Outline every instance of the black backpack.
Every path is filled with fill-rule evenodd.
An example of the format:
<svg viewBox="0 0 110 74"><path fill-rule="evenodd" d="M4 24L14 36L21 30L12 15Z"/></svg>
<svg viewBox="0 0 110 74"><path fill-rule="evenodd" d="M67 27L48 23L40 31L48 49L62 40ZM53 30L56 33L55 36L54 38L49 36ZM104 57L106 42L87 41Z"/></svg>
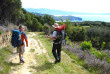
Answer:
<svg viewBox="0 0 110 74"><path fill-rule="evenodd" d="M62 45L66 45L66 39L65 39L67 35L68 34L64 31L66 30L63 30L60 32L57 31L57 37L61 39L61 43Z"/></svg>

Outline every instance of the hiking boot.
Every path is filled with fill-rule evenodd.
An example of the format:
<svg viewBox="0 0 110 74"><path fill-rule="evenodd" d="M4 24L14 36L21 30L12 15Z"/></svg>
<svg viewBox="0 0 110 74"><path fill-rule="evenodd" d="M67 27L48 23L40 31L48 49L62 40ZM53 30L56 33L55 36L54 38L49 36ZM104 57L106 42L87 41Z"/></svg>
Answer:
<svg viewBox="0 0 110 74"><path fill-rule="evenodd" d="M58 58L58 62L61 62L61 58L59 56Z"/></svg>
<svg viewBox="0 0 110 74"><path fill-rule="evenodd" d="M58 61L59 62L61 62L60 58Z"/></svg>
<svg viewBox="0 0 110 74"><path fill-rule="evenodd" d="M54 64L58 63L58 61L57 59L54 63L56 63Z"/></svg>
<svg viewBox="0 0 110 74"><path fill-rule="evenodd" d="M22 61L20 58L20 63L25 63L23 59Z"/></svg>
<svg viewBox="0 0 110 74"><path fill-rule="evenodd" d="M23 59L22 62L23 63L25 63Z"/></svg>
<svg viewBox="0 0 110 74"><path fill-rule="evenodd" d="M22 63L21 59L20 62L21 63Z"/></svg>

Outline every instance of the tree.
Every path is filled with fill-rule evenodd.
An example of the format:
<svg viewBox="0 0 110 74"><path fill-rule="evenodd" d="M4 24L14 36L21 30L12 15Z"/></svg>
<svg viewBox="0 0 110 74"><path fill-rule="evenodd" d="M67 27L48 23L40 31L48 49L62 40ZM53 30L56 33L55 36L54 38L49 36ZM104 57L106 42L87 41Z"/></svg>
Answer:
<svg viewBox="0 0 110 74"><path fill-rule="evenodd" d="M43 15L44 23L48 23L51 27L55 22L55 21L50 15L46 14L44 16Z"/></svg>
<svg viewBox="0 0 110 74"><path fill-rule="evenodd" d="M102 27L103 26L106 26L106 22L101 22Z"/></svg>
<svg viewBox="0 0 110 74"><path fill-rule="evenodd" d="M13 15L17 15L17 17L20 13L19 10L21 10L21 1L19 0L1 0L0 3L0 19L3 23L4 22L6 21L11 22L12 18Z"/></svg>
<svg viewBox="0 0 110 74"><path fill-rule="evenodd" d="M61 22L59 22L60 25L64 25L66 23L64 22L62 17L60 17Z"/></svg>
<svg viewBox="0 0 110 74"><path fill-rule="evenodd" d="M43 25L44 25L44 18L43 20L42 16L35 16L35 17L38 21L39 22Z"/></svg>
<svg viewBox="0 0 110 74"><path fill-rule="evenodd" d="M32 29L34 31L39 31L40 29L40 25L41 25L36 18L33 18Z"/></svg>

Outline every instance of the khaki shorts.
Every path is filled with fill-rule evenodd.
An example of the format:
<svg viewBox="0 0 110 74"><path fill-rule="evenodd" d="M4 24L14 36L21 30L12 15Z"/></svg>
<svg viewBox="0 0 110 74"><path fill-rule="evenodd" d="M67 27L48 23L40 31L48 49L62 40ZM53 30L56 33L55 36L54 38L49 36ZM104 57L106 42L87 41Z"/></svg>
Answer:
<svg viewBox="0 0 110 74"><path fill-rule="evenodd" d="M17 53L22 53L22 55L25 51L24 46L20 46L18 47L17 48Z"/></svg>

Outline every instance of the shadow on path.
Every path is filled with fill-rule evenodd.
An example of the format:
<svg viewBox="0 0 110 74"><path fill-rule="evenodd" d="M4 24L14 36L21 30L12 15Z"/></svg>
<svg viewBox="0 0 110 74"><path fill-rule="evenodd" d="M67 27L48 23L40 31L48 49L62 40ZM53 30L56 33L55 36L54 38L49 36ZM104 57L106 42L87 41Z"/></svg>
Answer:
<svg viewBox="0 0 110 74"><path fill-rule="evenodd" d="M15 66L22 65L20 63L16 63L8 62L10 63L4 62L7 64L11 66Z"/></svg>
<svg viewBox="0 0 110 74"><path fill-rule="evenodd" d="M37 67L35 66L29 66L32 68L38 71L42 71L53 68L54 64L49 62L46 63L42 65Z"/></svg>

